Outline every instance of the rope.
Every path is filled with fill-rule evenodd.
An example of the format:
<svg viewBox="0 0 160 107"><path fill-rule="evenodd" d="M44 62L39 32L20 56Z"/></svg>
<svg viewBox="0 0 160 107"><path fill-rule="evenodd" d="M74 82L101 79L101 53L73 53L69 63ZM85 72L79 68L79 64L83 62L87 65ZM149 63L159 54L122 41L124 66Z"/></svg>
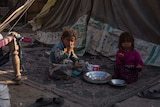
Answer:
<svg viewBox="0 0 160 107"><path fill-rule="evenodd" d="M31 2L28 6L23 12L15 23L10 29L9 32L12 30L19 21L29 8L31 6L34 1L34 0L33 1L33 2Z"/></svg>
<svg viewBox="0 0 160 107"><path fill-rule="evenodd" d="M22 13L22 15L20 16L20 18L16 21L16 23L12 26L12 28L10 29L10 32L13 28L18 22L20 19L33 3L35 0L27 0L25 3L25 4L18 8L18 9L15 10L2 24L0 24L0 32L5 29L4 29L9 23L16 18ZM22 12L23 12L23 13Z"/></svg>

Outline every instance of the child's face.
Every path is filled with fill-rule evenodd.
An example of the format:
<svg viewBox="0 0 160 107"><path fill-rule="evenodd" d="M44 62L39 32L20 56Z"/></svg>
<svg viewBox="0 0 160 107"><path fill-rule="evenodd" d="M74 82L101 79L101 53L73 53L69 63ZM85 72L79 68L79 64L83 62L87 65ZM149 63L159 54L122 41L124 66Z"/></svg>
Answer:
<svg viewBox="0 0 160 107"><path fill-rule="evenodd" d="M132 45L132 43L128 41L126 41L122 43L122 46L124 50L130 50Z"/></svg>
<svg viewBox="0 0 160 107"><path fill-rule="evenodd" d="M67 37L63 39L62 40L62 41L66 48L67 47L74 47L75 37L73 36L71 37Z"/></svg>

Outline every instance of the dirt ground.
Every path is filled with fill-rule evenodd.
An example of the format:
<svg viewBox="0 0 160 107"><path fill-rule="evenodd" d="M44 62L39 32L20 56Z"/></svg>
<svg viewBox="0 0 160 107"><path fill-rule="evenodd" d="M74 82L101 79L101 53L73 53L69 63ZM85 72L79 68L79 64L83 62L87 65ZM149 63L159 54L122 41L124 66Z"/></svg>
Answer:
<svg viewBox="0 0 160 107"><path fill-rule="evenodd" d="M8 85L10 97L10 100L12 107L26 107L30 105L30 104L35 102L35 100L41 97L54 97L56 96L48 92L40 90L37 89L22 83L21 85L17 85L11 84L13 85ZM1 77L1 81L3 78L3 80L7 80L9 79L2 76Z"/></svg>
<svg viewBox="0 0 160 107"><path fill-rule="evenodd" d="M11 107L32 107L32 103L33 104L35 103L37 99L42 98L54 98L61 97L52 92L48 91L44 89L37 88L29 85L22 82L22 84L18 85L13 84L9 84L7 85L9 89L10 99ZM34 36L35 32L30 32L30 28L29 30L25 29L25 31L20 33L22 36L32 38L32 42L30 43L28 43L22 42L22 46L28 45L32 43L34 40ZM61 107L82 107L82 106L73 102L69 101L65 99L64 100L64 105ZM13 79L9 78L8 78L4 76L3 75L0 71L0 81L5 80L9 81ZM3 35L4 35L7 33L5 32L0 33ZM4 49L6 48L7 51L8 47L5 47L5 48L2 49L6 50ZM50 106L46 106L44 107L48 107Z"/></svg>
<svg viewBox="0 0 160 107"><path fill-rule="evenodd" d="M36 100L37 99L42 97L46 98L47 97L51 98L58 97L60 96L56 95L57 94L46 90L40 89L37 88L24 83L20 84L22 85L8 85L10 97L11 107L31 107L30 105L34 103ZM151 99L141 98L136 95L132 97L131 97L124 101L115 104L114 107L159 107L160 103L159 99ZM65 100L64 105L61 106L64 107L82 107L82 106L74 102L72 102L68 100L64 99ZM23 33L23 36L33 37L34 32L30 33L31 32L27 33ZM6 80L9 78L3 77L5 76L0 75L0 79L2 80ZM155 87L160 89L160 82L159 84L151 88L155 88ZM25 43L24 45L26 45ZM46 105L45 107L47 107Z"/></svg>
<svg viewBox="0 0 160 107"><path fill-rule="evenodd" d="M38 107L36 106L32 106L36 101L37 99L42 98L57 98L61 96L56 95L56 94L46 90L37 88L35 87L33 87L24 83L23 83L19 85L11 84L7 85L9 89L10 101L11 107ZM65 99L64 98L64 103L62 107L82 107L82 106L73 102L69 101ZM5 77L0 75L1 80L11 80ZM53 107L50 105L46 106L44 107Z"/></svg>
<svg viewBox="0 0 160 107"><path fill-rule="evenodd" d="M37 88L30 86L26 84L22 83L21 85L8 85L10 97L11 107L33 107L31 106L36 100L37 99L43 97L43 98L50 97L48 98L53 98L60 97L56 95L56 94L46 90L37 89ZM159 107L160 103L160 99L151 99L141 98L135 95L136 96L131 97L126 100L119 103L117 103L112 107ZM61 107L82 107L82 106L73 102L69 101L65 99L65 102L63 106ZM159 84L155 86L150 89L155 89L159 88L160 90L160 84ZM1 76L0 77L2 79L8 79ZM48 107L50 106L46 106L44 107Z"/></svg>

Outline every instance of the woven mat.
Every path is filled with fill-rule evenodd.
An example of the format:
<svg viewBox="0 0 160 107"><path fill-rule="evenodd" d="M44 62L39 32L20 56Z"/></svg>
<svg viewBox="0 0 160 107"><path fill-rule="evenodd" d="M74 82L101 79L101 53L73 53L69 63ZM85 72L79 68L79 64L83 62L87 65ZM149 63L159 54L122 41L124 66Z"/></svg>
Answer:
<svg viewBox="0 0 160 107"><path fill-rule="evenodd" d="M160 78L160 68L152 67L149 66L144 68L143 72L140 76L138 82L131 84L130 84L125 87L117 87L109 85L108 83L104 84L92 84L84 81L82 77L84 77L82 75L78 77L74 77L71 79L66 81L62 80L54 81L49 78L48 77L48 67L49 57L45 52L50 50L49 48L43 47L39 47L37 48L24 49L23 52L23 56L22 61L25 68L26 72L21 72L28 77L28 80L24 81L27 84L44 89L50 90L58 95L62 96L67 99L80 104L85 107L110 107L114 104L137 94L137 93L146 89L157 83L157 82ZM112 74L113 70L114 62L110 61L107 57L101 56L95 56L87 54L83 55L85 56L79 57L82 59L89 62L89 63L96 64L100 65L100 69L108 72ZM8 69L10 64L11 63L9 63L5 65L4 64L3 69Z"/></svg>

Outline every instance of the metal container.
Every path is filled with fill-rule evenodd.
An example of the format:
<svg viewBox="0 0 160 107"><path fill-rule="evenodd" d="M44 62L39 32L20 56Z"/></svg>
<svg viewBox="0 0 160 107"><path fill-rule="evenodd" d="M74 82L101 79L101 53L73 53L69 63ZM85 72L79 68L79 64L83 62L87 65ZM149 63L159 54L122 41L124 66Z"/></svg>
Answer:
<svg viewBox="0 0 160 107"><path fill-rule="evenodd" d="M10 100L9 90L7 85L5 84L0 84L0 107L11 107Z"/></svg>
<svg viewBox="0 0 160 107"><path fill-rule="evenodd" d="M88 82L92 83L101 84L106 83L111 80L112 77L111 74L107 73L109 72L99 71L88 71L90 72L86 72L83 77L85 81L86 80Z"/></svg>
<svg viewBox="0 0 160 107"><path fill-rule="evenodd" d="M109 84L116 86L126 86L127 84L128 83L124 80L120 79L111 79L109 82Z"/></svg>

